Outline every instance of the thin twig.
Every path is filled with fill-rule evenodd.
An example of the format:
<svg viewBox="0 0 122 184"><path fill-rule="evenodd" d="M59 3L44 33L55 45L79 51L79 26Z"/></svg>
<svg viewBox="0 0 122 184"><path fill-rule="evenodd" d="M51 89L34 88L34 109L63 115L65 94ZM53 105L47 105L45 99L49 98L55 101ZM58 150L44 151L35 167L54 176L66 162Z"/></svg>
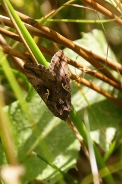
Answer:
<svg viewBox="0 0 122 184"><path fill-rule="evenodd" d="M92 70L88 67L83 67L85 66L80 63L74 61L68 58L67 57L68 64L69 64L80 70L85 70L86 73L99 79L100 79L105 82L109 84L119 90L122 91L122 87L120 82L120 84L113 81L105 76L101 74L95 70ZM27 54L22 53L18 51L16 51L9 46L7 45L3 45L3 44L0 39L0 45L1 43L0 50L2 50L7 54L10 56L15 56L22 59L26 61L26 62L29 61L30 56ZM42 51L49 54L49 55L53 56L55 52L52 52L46 48L45 48L41 46L40 48L41 50Z"/></svg>
<svg viewBox="0 0 122 184"><path fill-rule="evenodd" d="M83 2L87 4L94 9L100 12L110 18L115 19L117 19L115 21L120 25L122 26L122 19L114 14L110 11L104 7L102 6L98 3L93 0L92 1L90 0L80 0Z"/></svg>
<svg viewBox="0 0 122 184"><path fill-rule="evenodd" d="M119 83L119 81L113 77L113 75L107 70L106 70L104 66L105 66L109 67L118 72L121 74L122 74L122 66L118 63L114 61L109 58L106 58L104 55L100 54L97 53L87 48L82 45L80 45L80 46L76 44L70 40L69 40L58 33L57 33L51 29L50 29L47 27L40 24L34 20L29 17L22 14L20 15L24 15L20 18L24 20L23 21L31 23L32 26L30 26L26 24L26 26L29 31L37 36L42 36L48 35L48 37L46 36L46 40L47 38L54 41L55 39L55 42L60 43L58 42L62 43L62 45L66 46L72 49L73 50L85 59L90 62L93 66L99 70L107 77L114 81ZM0 20L4 23L9 26L13 26L12 25L10 22L10 20L1 18ZM36 27L36 28L31 27L33 26ZM2 28L0 31L1 32L2 32ZM37 27L39 29L36 29ZM29 20L26 19L28 18ZM101 64L102 62L102 66Z"/></svg>
<svg viewBox="0 0 122 184"><path fill-rule="evenodd" d="M89 155L88 150L83 140L83 139L77 129L74 125L69 116L66 121L70 127L72 131L73 131L76 137L77 138L81 145L81 147L85 154L89 161Z"/></svg>
<svg viewBox="0 0 122 184"><path fill-rule="evenodd" d="M122 102L114 97L110 94L99 87L92 83L83 78L80 78L80 77L73 74L71 74L71 79L72 79L80 83L81 83L90 88L103 95L109 99L114 102L119 106L122 107Z"/></svg>

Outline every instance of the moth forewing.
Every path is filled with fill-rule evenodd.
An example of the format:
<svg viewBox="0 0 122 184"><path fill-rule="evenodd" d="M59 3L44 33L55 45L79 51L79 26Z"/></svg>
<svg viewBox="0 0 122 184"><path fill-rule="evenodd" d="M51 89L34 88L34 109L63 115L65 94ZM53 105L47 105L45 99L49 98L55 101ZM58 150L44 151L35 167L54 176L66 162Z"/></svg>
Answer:
<svg viewBox="0 0 122 184"><path fill-rule="evenodd" d="M51 61L49 68L49 69L40 64L26 63L24 66L25 73L28 79L32 85L41 97L47 106L54 115L62 119L62 120L66 120L71 110L71 101L70 82L70 78L67 61L66 62L66 57L64 56L63 51L59 50L52 58Z"/></svg>

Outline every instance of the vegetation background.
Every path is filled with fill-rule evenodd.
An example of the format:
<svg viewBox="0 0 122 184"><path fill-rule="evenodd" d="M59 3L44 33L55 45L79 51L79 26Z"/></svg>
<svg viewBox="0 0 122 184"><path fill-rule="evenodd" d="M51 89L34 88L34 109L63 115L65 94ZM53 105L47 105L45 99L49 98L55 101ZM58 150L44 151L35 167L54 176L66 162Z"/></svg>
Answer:
<svg viewBox="0 0 122 184"><path fill-rule="evenodd" d="M23 71L23 62L26 62L27 54L27 49L17 36L19 32L4 20L7 15L4 5L4 0L0 4L0 18L1 22L0 33L1 33L0 42L1 59L0 64L0 90L1 100L0 119L1 125L0 129L1 133L0 152L0 165L3 166L7 164L16 166L23 164L26 171L21 180L22 183L80 183L84 184L93 183L122 183L122 163L121 159L122 155L121 141L122 105L122 98L121 93L122 89L121 80L122 66L121 68L122 52L122 33L121 29L122 23L121 17L122 9L122 5L120 0L111 0L105 1L95 0L91 1L87 0L78 1L72 0L68 1L62 0L35 0L31 1L17 0L19 1L11 0L11 3L15 10L36 20L45 26L59 33L57 37L51 31L47 32L41 29L42 35L38 36L35 32L29 31L48 62L50 62L52 56L57 50L62 49L68 58L69 68L72 74L71 79L71 86L72 104L75 110L71 116L73 122L77 128L82 139L82 142L78 140L68 125L68 124L53 116L34 89L29 83ZM5 178L9 179L8 174L4 179L1 173L1 183L6 183ZM71 46L74 42L79 48ZM2 121L6 127L2 129ZM3 54L8 54L5 60ZM80 51L81 47L83 51L83 56ZM21 18L26 23L31 24L31 22L27 22ZM75 120L73 118L76 114Z"/></svg>

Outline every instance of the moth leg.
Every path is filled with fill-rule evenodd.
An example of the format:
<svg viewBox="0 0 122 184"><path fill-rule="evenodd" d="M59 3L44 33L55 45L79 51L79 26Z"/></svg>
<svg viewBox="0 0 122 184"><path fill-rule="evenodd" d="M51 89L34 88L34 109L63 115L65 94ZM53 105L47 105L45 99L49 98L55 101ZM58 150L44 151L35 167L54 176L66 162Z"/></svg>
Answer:
<svg viewBox="0 0 122 184"><path fill-rule="evenodd" d="M67 85L64 85L62 82L62 86L64 90L69 92L69 88L68 90Z"/></svg>
<svg viewBox="0 0 122 184"><path fill-rule="evenodd" d="M50 94L50 93L49 89L46 89L47 93L45 93L45 98L48 99L48 98Z"/></svg>

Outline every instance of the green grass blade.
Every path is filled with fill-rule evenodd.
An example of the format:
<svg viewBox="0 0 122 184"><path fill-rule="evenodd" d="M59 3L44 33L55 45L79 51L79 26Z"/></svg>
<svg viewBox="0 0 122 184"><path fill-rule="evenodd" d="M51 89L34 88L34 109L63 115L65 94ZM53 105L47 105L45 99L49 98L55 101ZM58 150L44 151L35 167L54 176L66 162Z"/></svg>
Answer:
<svg viewBox="0 0 122 184"><path fill-rule="evenodd" d="M36 44L28 31L24 25L14 9L9 1L10 0L5 0L7 1L3 1L4 5L4 6L6 9L10 14L10 16L14 24L14 26L16 26L17 31L18 29L19 34L23 40L26 40L24 41L26 45L27 42L27 45L35 58L37 59L35 60L42 64L46 66L48 66L49 65L47 61L45 59L43 55Z"/></svg>
<svg viewBox="0 0 122 184"><path fill-rule="evenodd" d="M4 72L8 81L9 82L11 87L15 94L15 95L19 102L22 109L25 114L26 117L28 117L28 119L30 122L30 123L34 124L34 121L29 111L29 109L28 105L23 97L22 92L17 82L10 66L9 65L9 64L3 52L1 50L0 52L0 56L1 60L0 61L0 65L1 65Z"/></svg>
<svg viewBox="0 0 122 184"><path fill-rule="evenodd" d="M80 134L83 138L84 141L87 146L88 144L87 139L88 135L87 137L88 132L87 132L84 124L82 120L81 121L77 114L74 108L73 107L72 105L72 110L70 114L70 116L73 122ZM109 183L113 184L114 182L114 181L110 173L110 172L106 166L104 160L100 154L97 148L93 142L93 144L94 150L97 162L99 169L106 168L107 173L108 173L110 174L103 179L107 182L105 183Z"/></svg>

